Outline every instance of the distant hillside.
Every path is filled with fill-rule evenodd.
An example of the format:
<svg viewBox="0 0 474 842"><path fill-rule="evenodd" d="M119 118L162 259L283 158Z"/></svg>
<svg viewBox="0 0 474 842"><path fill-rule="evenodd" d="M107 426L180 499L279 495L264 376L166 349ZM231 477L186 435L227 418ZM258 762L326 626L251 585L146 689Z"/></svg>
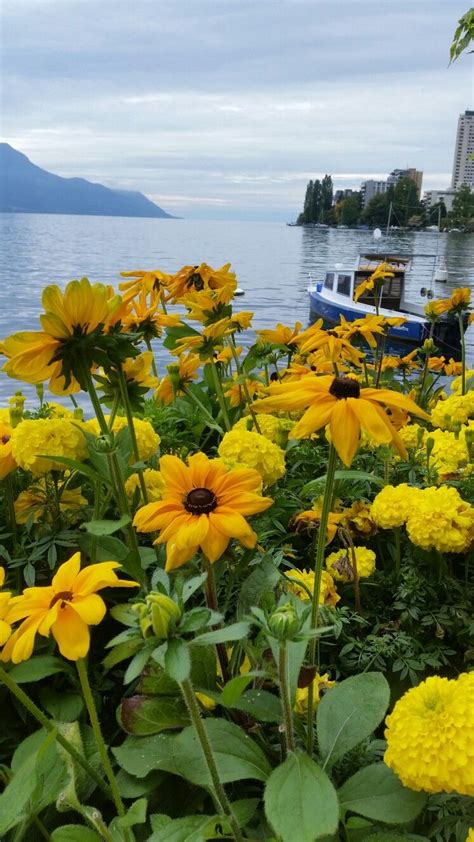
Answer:
<svg viewBox="0 0 474 842"><path fill-rule="evenodd" d="M27 157L6 143L0 143L0 212L70 214L109 216L167 218L174 218L139 192L109 189L105 186L87 181L81 178L63 178L53 174L31 163Z"/></svg>

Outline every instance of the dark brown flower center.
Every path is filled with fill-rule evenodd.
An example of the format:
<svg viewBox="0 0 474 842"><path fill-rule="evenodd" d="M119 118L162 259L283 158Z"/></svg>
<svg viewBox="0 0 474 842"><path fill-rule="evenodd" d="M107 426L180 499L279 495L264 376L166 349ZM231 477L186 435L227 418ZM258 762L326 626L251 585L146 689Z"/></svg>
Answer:
<svg viewBox="0 0 474 842"><path fill-rule="evenodd" d="M7 444L10 440L11 436L7 434L6 434L2 436L0 440L2 444Z"/></svg>
<svg viewBox="0 0 474 842"><path fill-rule="evenodd" d="M333 381L328 391L337 399L356 398L360 398L360 387L358 382L350 378L342 377L336 377Z"/></svg>
<svg viewBox="0 0 474 842"><path fill-rule="evenodd" d="M186 510L192 514L198 515L203 514L208 514L216 508L217 504L217 499L215 494L210 490L201 486L200 488L196 488L187 494L184 504Z"/></svg>
<svg viewBox="0 0 474 842"><path fill-rule="evenodd" d="M73 597L73 594L70 590L65 592L58 592L52 599L49 607L52 608L59 600L62 603L60 607L63 608L65 604L72 601Z"/></svg>

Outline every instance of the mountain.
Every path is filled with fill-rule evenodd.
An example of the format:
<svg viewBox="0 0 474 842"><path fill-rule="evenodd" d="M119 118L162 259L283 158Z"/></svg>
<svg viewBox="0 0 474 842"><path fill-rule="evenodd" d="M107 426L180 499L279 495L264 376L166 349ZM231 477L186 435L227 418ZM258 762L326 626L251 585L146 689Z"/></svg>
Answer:
<svg viewBox="0 0 474 842"><path fill-rule="evenodd" d="M99 184L90 182L81 178L64 178L53 174L35 165L24 155L6 143L0 143L0 212L67 214L133 217L174 218L139 192L111 189Z"/></svg>

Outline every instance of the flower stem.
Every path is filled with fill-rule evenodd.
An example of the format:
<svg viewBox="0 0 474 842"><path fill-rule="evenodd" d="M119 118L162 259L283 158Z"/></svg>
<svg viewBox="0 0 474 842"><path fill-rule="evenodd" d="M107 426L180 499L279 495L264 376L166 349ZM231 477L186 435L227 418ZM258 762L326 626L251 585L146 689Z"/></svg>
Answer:
<svg viewBox="0 0 474 842"><path fill-rule="evenodd" d="M211 357L210 361L215 390L221 409L225 427L227 431L230 431L231 426L224 394L223 393L222 386L216 364L213 358Z"/></svg>
<svg viewBox="0 0 474 842"><path fill-rule="evenodd" d="M466 390L466 358L465 337L463 317L463 313L461 310L458 314L459 325L460 329L461 349L461 361L462 365L461 382L461 394L465 396Z"/></svg>
<svg viewBox="0 0 474 842"><path fill-rule="evenodd" d="M279 648L279 665L278 663L280 692L282 706L284 719L284 735L286 751L295 751L294 741L293 724L291 702L289 688L289 673L288 648L287 641L281 641Z"/></svg>
<svg viewBox="0 0 474 842"><path fill-rule="evenodd" d="M87 708L96 743L105 773L109 782L111 794L118 814L121 817L125 816L126 811L119 791L118 786L109 757L107 747L104 740L100 726L99 720L90 685L85 664L84 659L80 658L76 663L77 670L85 703ZM128 841L130 838L127 828L123 834Z"/></svg>
<svg viewBox="0 0 474 842"><path fill-rule="evenodd" d="M207 419L210 424L223 436L224 432L222 428L213 417L200 400L193 392L185 387L182 387L186 395L196 405Z"/></svg>
<svg viewBox="0 0 474 842"><path fill-rule="evenodd" d="M203 563L207 576L205 587L205 594L207 607L211 610L218 612L218 606L217 591L213 566L207 557L203 554ZM229 662L226 648L224 643L216 644L216 649L219 661L221 667L222 677L225 683L229 680L230 676L229 671ZM219 625L212 627L219 628Z"/></svg>
<svg viewBox="0 0 474 842"><path fill-rule="evenodd" d="M255 412L252 407L252 402L245 375L244 376L242 382L242 387L250 414L257 433L261 434L261 429L258 423ZM229 343L235 363L238 376L242 377L243 372L237 352L234 336L232 334L229 338Z"/></svg>
<svg viewBox="0 0 474 842"><path fill-rule="evenodd" d="M213 752L195 695L191 680L187 679L180 683L180 688L203 753L212 783L213 788L216 800L223 815L225 815L231 828L234 839L238 842L243 842L244 838L220 778Z"/></svg>
<svg viewBox="0 0 474 842"><path fill-rule="evenodd" d="M4 478L3 485L4 483L6 511L8 527L11 531L14 546L16 547L18 540L17 528L14 505L14 495L12 477L12 471Z"/></svg>
<svg viewBox="0 0 474 842"><path fill-rule="evenodd" d="M327 528L332 501L335 475L337 463L337 452L331 442L329 452L325 487L320 520L320 524L314 566L315 579L312 602L311 629L315 629L318 625L319 605L319 597L321 586L322 572L327 533ZM313 681L308 688L307 738L307 754L312 755L314 735L313 730L314 713L313 698ZM313 666L316 656L317 638L315 637L310 640L309 653L310 666Z"/></svg>
<svg viewBox="0 0 474 842"><path fill-rule="evenodd" d="M133 416L127 389L126 381L122 367L118 366L117 372L120 388L122 403L126 416L131 439L133 454L135 462L140 462L140 457ZM144 477L143 468L139 467L137 470L141 492L144 504L149 502L147 489Z"/></svg>
<svg viewBox="0 0 474 842"><path fill-rule="evenodd" d="M101 777L93 768L82 754L58 731L54 722L50 720L1 666L0 667L0 680L37 721L43 727L49 732L54 734L56 740L94 781L107 797L111 797L111 792Z"/></svg>
<svg viewBox="0 0 474 842"><path fill-rule="evenodd" d="M155 377L158 377L158 372L154 355L153 349L151 344L151 340L149 338L145 338L145 343L148 351L152 354L151 363L152 370Z"/></svg>

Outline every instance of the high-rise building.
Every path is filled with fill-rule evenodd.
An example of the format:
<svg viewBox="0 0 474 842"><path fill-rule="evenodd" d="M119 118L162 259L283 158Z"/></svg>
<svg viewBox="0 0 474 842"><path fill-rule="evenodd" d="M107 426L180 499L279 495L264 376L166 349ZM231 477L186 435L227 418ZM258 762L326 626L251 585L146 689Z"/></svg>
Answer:
<svg viewBox="0 0 474 842"><path fill-rule="evenodd" d="M387 184L394 186L400 181L407 178L411 180L415 183L417 190L417 197L420 198L422 185L423 173L415 168L408 168L404 169L396 169L391 172L387 179Z"/></svg>
<svg viewBox="0 0 474 842"><path fill-rule="evenodd" d="M380 181L371 179L366 181L361 184L361 192L362 196L363 206L366 207L369 202L377 195L381 193L385 193L387 189L387 181Z"/></svg>
<svg viewBox="0 0 474 842"><path fill-rule="evenodd" d="M465 113L459 116L452 175L452 188L456 189L463 185L468 185L472 190L474 183L474 111L466 109Z"/></svg>

